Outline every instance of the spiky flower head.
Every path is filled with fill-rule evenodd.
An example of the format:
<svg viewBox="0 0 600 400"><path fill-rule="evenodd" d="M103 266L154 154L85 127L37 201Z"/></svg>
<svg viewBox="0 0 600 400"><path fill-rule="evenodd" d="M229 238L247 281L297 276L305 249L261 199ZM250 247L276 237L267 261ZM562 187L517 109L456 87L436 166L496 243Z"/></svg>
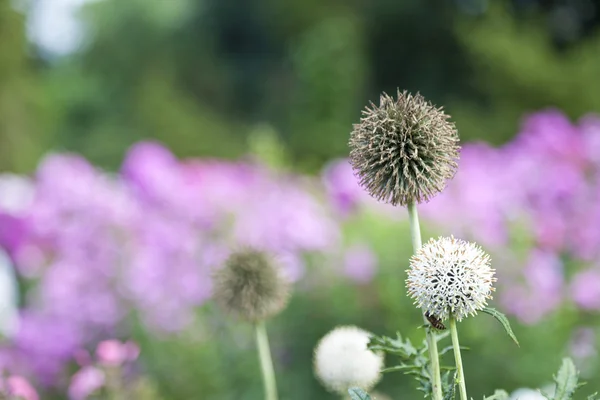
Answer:
<svg viewBox="0 0 600 400"><path fill-rule="evenodd" d="M406 282L409 295L414 299L414 303L425 312L442 320L448 319L451 315L459 321L485 307L494 289L491 285L497 280L494 276L495 270L490 267L490 256L474 243L470 243L453 237L441 237L437 240L432 239L419 250L411 259Z"/></svg>
<svg viewBox="0 0 600 400"><path fill-rule="evenodd" d="M280 312L285 306L289 297L289 283L281 274L281 270L274 262L271 256L264 252L252 249L246 249L232 253L226 261L224 266L214 273L214 298L225 310L234 314L247 321L254 322L264 320Z"/></svg>
<svg viewBox="0 0 600 400"><path fill-rule="evenodd" d="M379 107L372 103L364 111L360 123L354 125L349 144L351 149L350 161L362 187L374 198L395 205L406 205L412 202L420 203L427 201L445 188L447 181L453 177L456 171L459 150L457 130L447 114L426 100L419 94L414 95L398 91L396 100L385 93L381 94Z"/></svg>
<svg viewBox="0 0 600 400"><path fill-rule="evenodd" d="M314 357L314 370L317 377L328 390L347 396L348 389L352 387L359 387L368 391L380 380L384 361L383 354L373 352L367 348L371 333L354 326L341 326L336 328L323 337L315 348Z"/></svg>

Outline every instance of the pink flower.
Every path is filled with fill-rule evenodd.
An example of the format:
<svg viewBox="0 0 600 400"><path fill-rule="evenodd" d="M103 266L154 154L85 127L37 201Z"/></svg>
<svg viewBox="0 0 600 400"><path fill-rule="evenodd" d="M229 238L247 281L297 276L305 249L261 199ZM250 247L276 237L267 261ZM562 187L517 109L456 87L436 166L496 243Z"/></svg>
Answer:
<svg viewBox="0 0 600 400"><path fill-rule="evenodd" d="M84 400L93 393L104 385L105 381L105 374L99 369L92 366L87 366L78 371L71 379L71 382L68 389L68 395L71 400Z"/></svg>
<svg viewBox="0 0 600 400"><path fill-rule="evenodd" d="M118 366L127 361L134 361L139 355L139 349L138 345L130 341L123 343L116 340L107 340L99 343L96 350L96 355L100 365L109 366Z"/></svg>
<svg viewBox="0 0 600 400"><path fill-rule="evenodd" d="M578 360L585 359L590 357L594 357L597 353L595 344L596 340L596 336L593 328L585 327L583 328L578 328L573 332L569 347L569 351L572 356Z"/></svg>
<svg viewBox="0 0 600 400"><path fill-rule="evenodd" d="M367 283L371 281L376 271L377 265L377 257L369 247L365 245L356 245L349 248L346 252L344 259L344 274L357 283Z"/></svg>
<svg viewBox="0 0 600 400"><path fill-rule="evenodd" d="M335 208L343 215L347 215L356 209L360 202L364 199L366 194L359 184L352 170L352 168L347 159L345 159L331 161L324 169L322 179L330 199Z"/></svg>
<svg viewBox="0 0 600 400"><path fill-rule="evenodd" d="M559 257L553 253L534 248L530 254L527 263L522 272L525 279L525 285L521 285L515 282L511 282L506 285L500 297L505 308L519 318L523 323L532 324L537 322L560 305L563 297L561 293L564 281L563 265Z"/></svg>
<svg viewBox="0 0 600 400"><path fill-rule="evenodd" d="M587 270L580 273L574 277L571 283L571 295L576 304L584 309L591 310L596 310L600 309L600 271L592 270Z"/></svg>
<svg viewBox="0 0 600 400"><path fill-rule="evenodd" d="M7 393L11 398L16 397L23 400L39 400L39 397L36 391L33 387L24 377L17 375L12 375L6 379ZM4 389L5 382L0 380L0 389Z"/></svg>

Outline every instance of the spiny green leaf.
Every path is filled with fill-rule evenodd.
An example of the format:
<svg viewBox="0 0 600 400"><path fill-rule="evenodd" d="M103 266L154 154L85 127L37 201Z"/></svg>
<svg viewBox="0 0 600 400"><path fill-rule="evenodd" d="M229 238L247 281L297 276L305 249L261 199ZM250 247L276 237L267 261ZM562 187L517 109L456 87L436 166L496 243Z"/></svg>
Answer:
<svg viewBox="0 0 600 400"><path fill-rule="evenodd" d="M381 351L407 358L414 356L419 353L417 350L412 344L409 339L403 340L400 334L397 332L397 339L393 339L385 336L371 336L370 340L367 347L373 351Z"/></svg>
<svg viewBox="0 0 600 400"><path fill-rule="evenodd" d="M434 336L437 342L438 342L450 336L450 331L448 330L441 333L435 333Z"/></svg>
<svg viewBox="0 0 600 400"><path fill-rule="evenodd" d="M453 346L448 346L439 352L439 355L440 357L449 352L453 350ZM460 349L463 350L467 351L471 349L469 347L461 346L460 345Z"/></svg>
<svg viewBox="0 0 600 400"><path fill-rule="evenodd" d="M355 387L348 389L348 391L352 400L371 400L371 399L370 395L363 390L363 389Z"/></svg>
<svg viewBox="0 0 600 400"><path fill-rule="evenodd" d="M383 373L399 371L414 370L419 368L418 366L410 365L399 365L395 366L382 369L381 372Z"/></svg>
<svg viewBox="0 0 600 400"><path fill-rule="evenodd" d="M578 386L578 372L573 362L570 358L564 358L558 373L554 378L556 385L555 394L553 400L570 400Z"/></svg>
<svg viewBox="0 0 600 400"><path fill-rule="evenodd" d="M508 400L510 396L509 395L506 391L502 390L496 390L493 395L485 397L484 396L484 400Z"/></svg>
<svg viewBox="0 0 600 400"><path fill-rule="evenodd" d="M401 359L398 364L384 369L382 372L400 372L406 375L413 376L418 383L418 389L430 396L432 391L431 384L431 378L429 370L429 354L426 340L424 340L421 346L417 348L407 339L403 339L399 333L397 333L397 338L393 339L385 336L372 336L368 344L368 348L373 351L381 351L397 356ZM448 336L450 332L445 332L435 336L436 342ZM454 372L454 367L448 368L443 366L442 369L449 369Z"/></svg>
<svg viewBox="0 0 600 400"><path fill-rule="evenodd" d="M502 325L507 333L516 344L520 346L518 341L511 328L508 320L504 314L493 308L485 307L482 311L492 316L498 320Z"/></svg>
<svg viewBox="0 0 600 400"><path fill-rule="evenodd" d="M444 377L443 378L443 389L444 393L443 400L453 400L455 399L456 391L457 376L456 372L455 372L451 383L448 382L449 373L446 373Z"/></svg>

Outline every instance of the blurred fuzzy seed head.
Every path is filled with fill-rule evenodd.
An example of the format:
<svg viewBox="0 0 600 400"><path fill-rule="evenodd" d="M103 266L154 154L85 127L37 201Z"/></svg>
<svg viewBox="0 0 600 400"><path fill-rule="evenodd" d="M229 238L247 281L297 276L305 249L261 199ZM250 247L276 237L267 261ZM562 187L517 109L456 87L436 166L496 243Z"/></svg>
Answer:
<svg viewBox="0 0 600 400"><path fill-rule="evenodd" d="M280 312L286 306L289 296L289 283L281 274L280 270L269 255L261 251L247 249L232 253L225 263L224 267L214 273L214 298L226 311L236 315L247 321L254 322L264 320Z"/></svg>
<svg viewBox="0 0 600 400"><path fill-rule="evenodd" d="M367 348L370 337L369 333L354 326L342 326L336 328L323 337L315 348L314 357L314 369L317 377L327 389L347 397L348 389L352 387L359 387L367 391L371 389L381 378L381 370L384 364L383 354L375 353Z"/></svg>
<svg viewBox="0 0 600 400"><path fill-rule="evenodd" d="M350 161L362 187L375 199L394 205L406 205L412 202L420 203L427 201L445 188L447 181L453 177L456 172L460 146L456 128L443 111L427 101L420 94L414 95L398 91L397 101L385 93L381 94L379 106L372 104L364 110L360 123L355 124L350 139Z"/></svg>
<svg viewBox="0 0 600 400"><path fill-rule="evenodd" d="M467 242L451 237L441 237L437 240L432 239L421 248L410 260L410 267L408 271L407 285L409 296L414 299L414 303L425 312L443 321L453 315L459 322L468 315L473 315L487 305L487 300L491 299L492 285L496 280L494 276L495 270L490 267L490 257L476 244Z"/></svg>

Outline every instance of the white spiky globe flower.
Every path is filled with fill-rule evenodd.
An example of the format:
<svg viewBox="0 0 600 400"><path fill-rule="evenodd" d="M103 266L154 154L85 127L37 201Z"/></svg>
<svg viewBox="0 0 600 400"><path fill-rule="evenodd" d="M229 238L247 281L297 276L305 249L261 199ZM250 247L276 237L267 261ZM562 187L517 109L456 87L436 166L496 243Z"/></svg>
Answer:
<svg viewBox="0 0 600 400"><path fill-rule="evenodd" d="M476 313L487 305L487 300L492 297L495 270L491 268L489 255L474 243L470 243L453 237L432 239L417 251L410 261L410 267L407 272L408 276L406 281L409 295L417 306L425 313L444 321L452 316L459 321L468 316Z"/></svg>
<svg viewBox="0 0 600 400"><path fill-rule="evenodd" d="M367 345L370 339L370 333L355 326L340 326L331 331L321 339L315 349L314 356L314 370L317 377L328 390L347 396L349 387L359 387L368 392L381 378L381 373L384 363L384 357L382 353L375 353L368 349Z"/></svg>

